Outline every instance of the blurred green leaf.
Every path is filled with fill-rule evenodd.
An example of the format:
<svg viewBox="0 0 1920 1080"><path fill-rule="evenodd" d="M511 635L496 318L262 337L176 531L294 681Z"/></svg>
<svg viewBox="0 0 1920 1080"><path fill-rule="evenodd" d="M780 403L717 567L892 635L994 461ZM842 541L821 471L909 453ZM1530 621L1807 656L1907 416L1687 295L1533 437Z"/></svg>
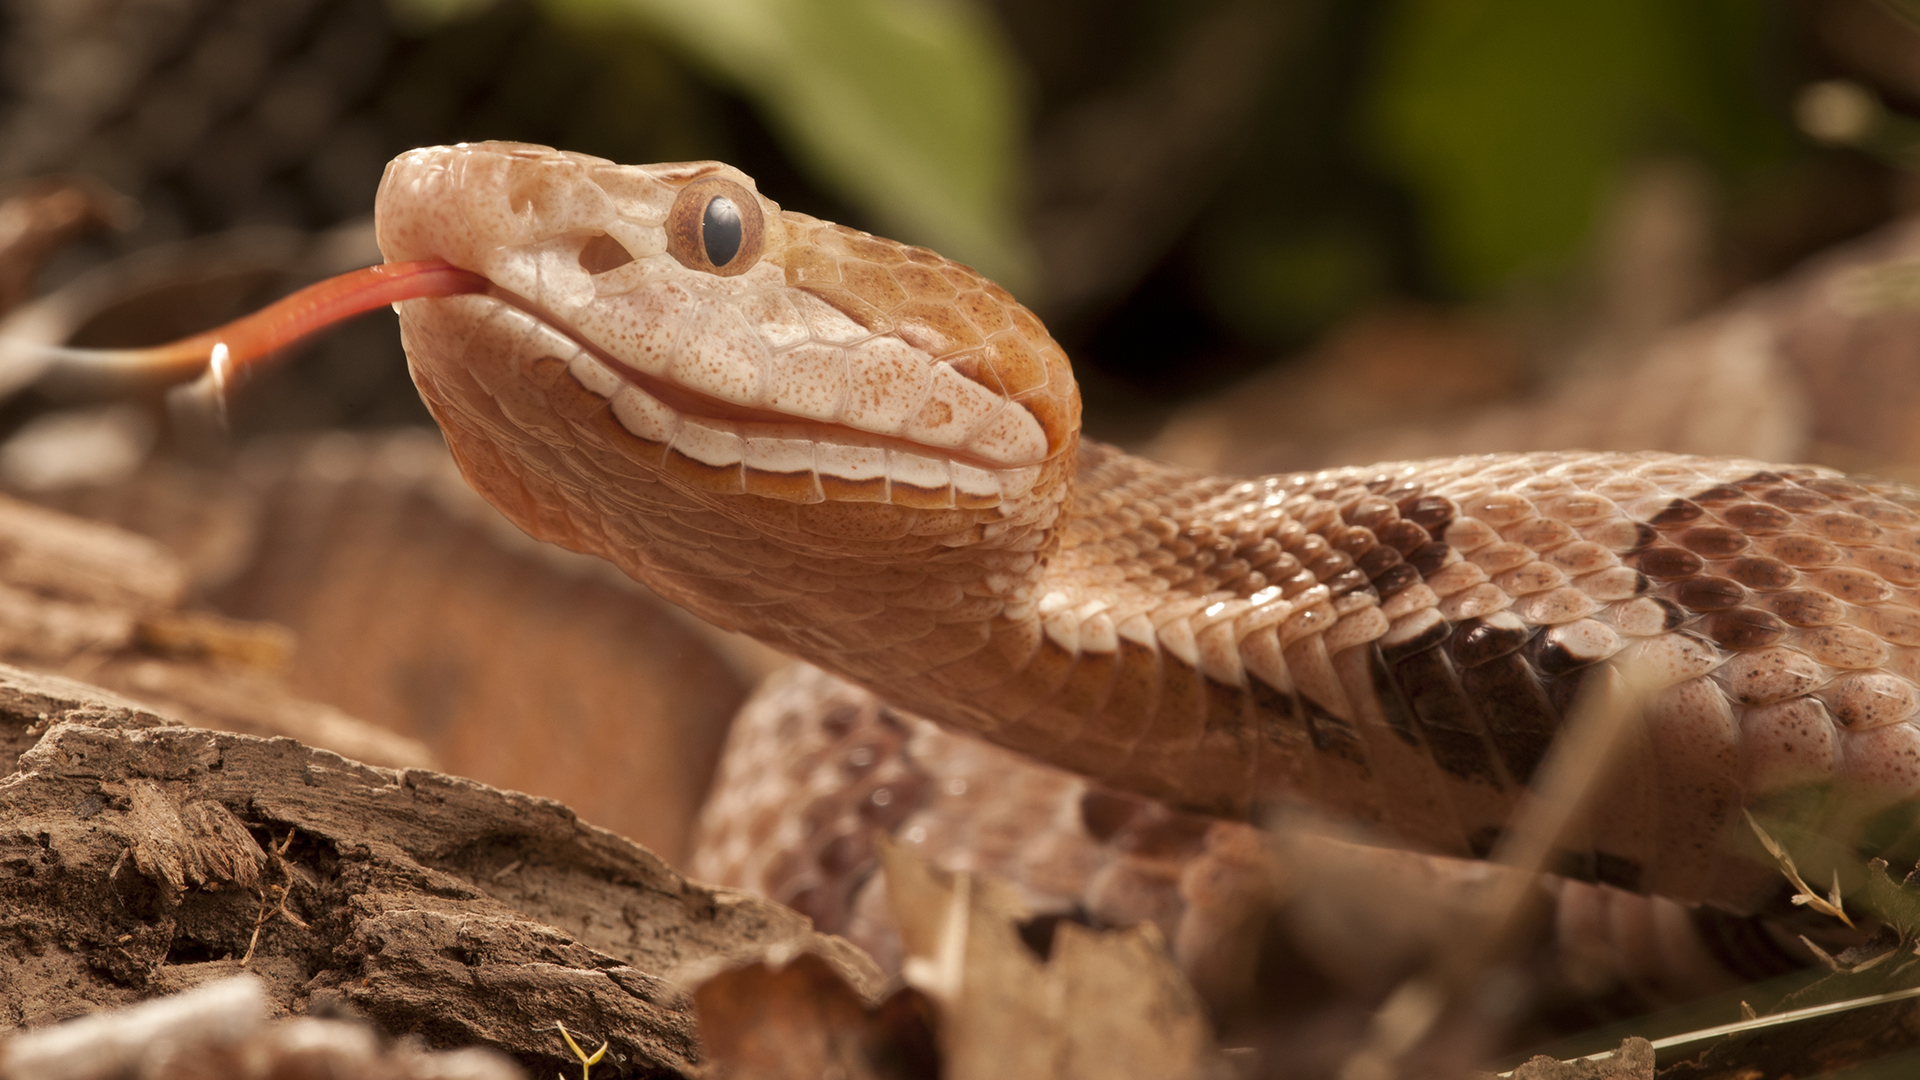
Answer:
<svg viewBox="0 0 1920 1080"><path fill-rule="evenodd" d="M1021 122L1014 64L990 17L971 0L546 0L558 15L592 25L637 20L749 97L809 171L875 215L882 227L903 240L927 244L1017 289L1032 282L1032 256L1019 231L1015 203Z"/></svg>
<svg viewBox="0 0 1920 1080"><path fill-rule="evenodd" d="M396 23L407 31L417 34L429 33L446 25L478 14L495 5L498 0L388 0L388 8Z"/></svg>
<svg viewBox="0 0 1920 1080"><path fill-rule="evenodd" d="M1241 226L1208 238L1208 257L1201 262L1208 297L1221 316L1240 333L1257 340L1284 341L1310 334L1349 312L1383 287L1387 274L1384 254L1375 238L1351 221L1324 219L1278 233L1261 222L1240 222Z"/></svg>
<svg viewBox="0 0 1920 1080"><path fill-rule="evenodd" d="M1550 269L1576 252L1621 164L1640 152L1681 149L1701 153L1727 172L1754 168L1792 150L1783 120L1765 102L1754 82L1772 6L1747 0L1401 0L1388 16L1369 124L1370 141L1419 198L1428 234L1448 283L1466 293L1487 292L1519 274Z"/></svg>

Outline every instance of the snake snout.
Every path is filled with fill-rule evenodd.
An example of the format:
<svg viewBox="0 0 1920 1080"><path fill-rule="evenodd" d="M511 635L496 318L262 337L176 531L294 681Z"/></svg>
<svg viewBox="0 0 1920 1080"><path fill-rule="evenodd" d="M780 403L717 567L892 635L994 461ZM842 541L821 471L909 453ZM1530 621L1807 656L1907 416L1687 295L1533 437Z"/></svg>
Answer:
<svg viewBox="0 0 1920 1080"><path fill-rule="evenodd" d="M487 142L419 148L401 155L389 163L376 196L377 239L389 262L438 257L479 272L502 251L511 251L563 237L613 233L624 242L635 227L659 229L674 196L674 186L645 172L590 156L519 143Z"/></svg>

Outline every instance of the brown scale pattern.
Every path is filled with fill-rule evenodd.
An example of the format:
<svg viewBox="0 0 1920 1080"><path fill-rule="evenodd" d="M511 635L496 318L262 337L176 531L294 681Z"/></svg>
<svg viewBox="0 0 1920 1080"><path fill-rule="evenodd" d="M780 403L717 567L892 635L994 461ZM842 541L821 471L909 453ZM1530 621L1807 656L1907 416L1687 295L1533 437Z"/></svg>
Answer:
<svg viewBox="0 0 1920 1080"><path fill-rule="evenodd" d="M1154 802L1094 787L1083 779L896 713L868 694L810 667L797 666L771 678L737 718L713 796L702 813L692 873L704 880L731 883L783 901L810 915L818 928L848 936L895 971L901 952L871 844L875 833L887 834L950 870L992 874L1018 885L1033 916L1042 921L1066 918L1101 927L1155 921L1175 945L1204 954L1240 909L1269 888L1256 829L1174 811ZM1242 937L1229 947L1244 950L1257 942Z"/></svg>
<svg viewBox="0 0 1920 1080"><path fill-rule="evenodd" d="M1065 447L1079 424L1080 407L1068 358L1039 321L1003 288L972 269L925 248L903 245L836 224L789 212L782 215L793 235L784 262L787 283L826 301L873 333L893 334L975 382L1025 407L1041 423L1052 449Z"/></svg>
<svg viewBox="0 0 1920 1080"><path fill-rule="evenodd" d="M1291 772L1254 789L1254 798L1303 792L1441 850L1485 855L1588 677L1628 647L1651 655L1662 678L1643 737L1616 771L1615 810L1594 823L1591 847L1566 854L1565 871L1619 885L1754 906L1773 885L1740 830L1739 806L1782 811L1816 831L1860 834L1863 813L1880 814L1866 852L1897 848L1914 783L1915 674L1914 493L1894 485L1865 485L1821 473L1691 461L1677 477L1670 458L1558 454L1505 463L1562 475L1485 491L1502 477L1500 459L1482 459L1426 479L1396 466L1243 483L1165 476L1119 456L1084 465L1079 482L1101 494L1080 503L1057 573L1095 578L1124 564L1162 612L1179 609L1174 594L1219 602L1275 589L1285 598L1322 594L1277 632L1293 686L1276 685L1251 670L1239 689L1202 676L1203 730L1261 727ZM1123 782L1152 734L1129 722L1107 746L1083 737L1052 759ZM1331 647L1342 626L1372 614L1391 614L1390 627L1359 644ZM1189 667L1163 654L1160 712ZM1786 722L1802 733L1766 746L1767 731ZM1191 744L1154 747L1168 754L1205 752ZM1849 775L1881 785L1871 796L1855 788ZM1324 664L1318 686L1302 678ZM1178 481L1178 495L1150 494Z"/></svg>
<svg viewBox="0 0 1920 1080"><path fill-rule="evenodd" d="M1016 885L1031 915L1027 933L1038 936L1062 918L1102 927L1153 921L1223 1026L1240 1016L1261 1023L1262 972L1294 982L1306 976L1279 942L1298 939L1312 963L1342 986L1382 993L1466 921L1480 916L1491 879L1482 869L1464 861L1369 849L1293 832L1274 838L1250 826L1170 810L1163 804L1100 788L1081 778L895 712L867 693L804 664L771 676L738 715L695 841L694 877L783 899L813 917L816 926L850 937L892 973L901 967L901 946L869 840L852 860L846 838L884 833L949 871L991 875ZM1617 983L1649 1006L1685 1000L1800 966L1758 922L1576 882L1558 882L1539 948L1540 993L1589 999ZM1419 912L1409 912L1396 897L1419 894ZM876 818L876 792L888 813Z"/></svg>

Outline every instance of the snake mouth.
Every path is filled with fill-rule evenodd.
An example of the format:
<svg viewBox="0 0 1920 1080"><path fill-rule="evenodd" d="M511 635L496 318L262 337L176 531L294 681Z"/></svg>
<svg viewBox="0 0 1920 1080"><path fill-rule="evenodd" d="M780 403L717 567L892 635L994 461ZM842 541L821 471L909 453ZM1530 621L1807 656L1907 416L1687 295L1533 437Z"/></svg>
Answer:
<svg viewBox="0 0 1920 1080"><path fill-rule="evenodd" d="M1039 465L1007 466L965 452L770 409L731 402L647 372L624 361L559 316L527 298L490 282L484 292L435 302L490 303L517 313L571 346L571 355L561 357L573 382L607 401L612 416L636 444L629 449L636 458L703 490L724 494L755 494L790 502L883 502L919 509L991 509L1030 490L1039 473Z"/></svg>

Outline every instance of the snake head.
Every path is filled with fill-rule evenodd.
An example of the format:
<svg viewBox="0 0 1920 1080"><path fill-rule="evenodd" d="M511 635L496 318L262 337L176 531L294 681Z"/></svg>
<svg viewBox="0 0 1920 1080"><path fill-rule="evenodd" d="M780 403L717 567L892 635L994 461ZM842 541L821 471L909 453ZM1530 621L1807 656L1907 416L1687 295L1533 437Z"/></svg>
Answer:
<svg viewBox="0 0 1920 1080"><path fill-rule="evenodd" d="M738 170L716 162L631 166L525 144L484 143L414 150L390 163L377 198L378 241L389 262L439 258L489 279L486 294L406 301L398 306L414 376L472 476L489 471L456 432L473 430L540 460L571 453L590 457L602 473L664 481L687 492L754 496L794 504L882 503L917 510L996 511L1037 498L1070 473L1080 413L1068 360L1035 316L981 274L931 252L782 210Z"/></svg>

